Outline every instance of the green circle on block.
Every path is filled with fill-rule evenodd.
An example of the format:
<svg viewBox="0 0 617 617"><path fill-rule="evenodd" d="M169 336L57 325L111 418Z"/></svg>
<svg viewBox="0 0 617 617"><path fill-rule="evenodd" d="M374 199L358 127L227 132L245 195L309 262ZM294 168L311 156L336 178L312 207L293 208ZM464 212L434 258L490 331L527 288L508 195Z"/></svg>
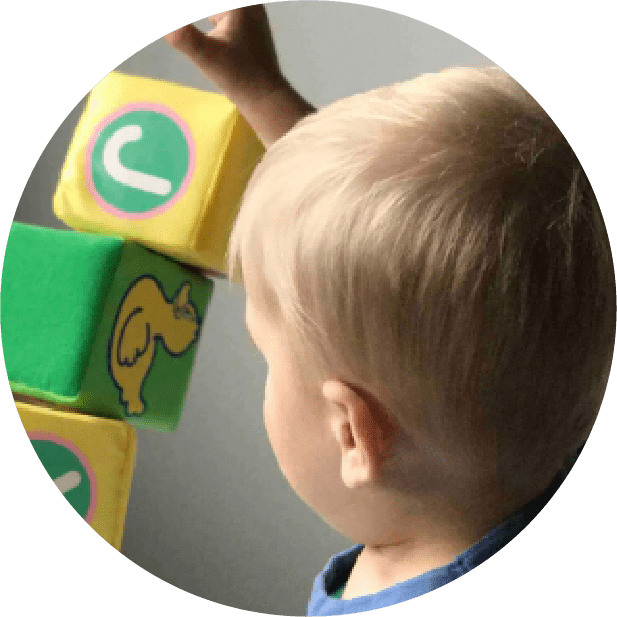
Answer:
<svg viewBox="0 0 617 617"><path fill-rule="evenodd" d="M68 448L52 440L40 439L32 439L31 443L44 468L69 502L81 517L86 518L91 506L93 495L92 481L87 470L77 456Z"/></svg>
<svg viewBox="0 0 617 617"><path fill-rule="evenodd" d="M190 148L182 129L171 117L153 110L133 110L122 114L103 128L93 147L91 169L93 183L101 197L115 209L128 215L146 214L168 202L177 193L189 171L190 163Z"/></svg>

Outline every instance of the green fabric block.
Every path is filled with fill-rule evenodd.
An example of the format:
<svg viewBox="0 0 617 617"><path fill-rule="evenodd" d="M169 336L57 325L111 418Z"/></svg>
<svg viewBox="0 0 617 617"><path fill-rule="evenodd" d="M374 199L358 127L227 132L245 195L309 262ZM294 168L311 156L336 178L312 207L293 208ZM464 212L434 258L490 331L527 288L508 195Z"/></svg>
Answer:
<svg viewBox="0 0 617 617"><path fill-rule="evenodd" d="M0 312L3 348L9 381L18 388L23 384L64 397L76 397L90 356L90 350L102 313L105 296L113 280L122 251L123 240L117 238L62 231L14 223L11 228L7 245L2 276Z"/></svg>
<svg viewBox="0 0 617 617"><path fill-rule="evenodd" d="M213 291L213 283L171 260L133 243L121 239L70 231L58 231L14 223L8 243L3 274L0 313L4 351L12 391L62 404L89 414L125 420L135 426L170 431L177 426L191 373L202 323Z"/></svg>

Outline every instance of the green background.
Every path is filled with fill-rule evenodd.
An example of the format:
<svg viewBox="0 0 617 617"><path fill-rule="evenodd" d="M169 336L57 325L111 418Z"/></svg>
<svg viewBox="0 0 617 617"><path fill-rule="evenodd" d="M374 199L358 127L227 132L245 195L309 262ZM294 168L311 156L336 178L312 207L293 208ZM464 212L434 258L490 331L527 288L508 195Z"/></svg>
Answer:
<svg viewBox="0 0 617 617"><path fill-rule="evenodd" d="M576 5L522 0L514 3L448 1L426 3L391 1L364 3L404 13L444 30L478 49L509 72L539 100L564 132L583 163L600 200L613 246L617 241L617 222L612 201L615 130L613 123L613 11L608 4L595 0ZM240 4L229 1L185 0L181 3L108 0L94 19L85 16L83 0L62 0L33 7L21 2L3 9L4 32L1 42L4 61L2 107L4 112L2 170L4 192L0 223L0 244L3 252L10 222L28 176L51 135L89 89L123 60L161 35L190 21ZM14 408L6 379L0 380L2 422L0 454L4 469L3 522L4 604L7 613L38 614L60 606L64 615L109 615L138 610L141 615L230 615L242 612L202 600L167 585L128 561L94 534L57 491L32 451ZM527 531L488 562L457 581L407 604L382 610L380 614L447 614L501 615L540 614L576 615L606 610L612 603L615 502L612 473L617 389L613 375L599 419L580 460L561 489Z"/></svg>

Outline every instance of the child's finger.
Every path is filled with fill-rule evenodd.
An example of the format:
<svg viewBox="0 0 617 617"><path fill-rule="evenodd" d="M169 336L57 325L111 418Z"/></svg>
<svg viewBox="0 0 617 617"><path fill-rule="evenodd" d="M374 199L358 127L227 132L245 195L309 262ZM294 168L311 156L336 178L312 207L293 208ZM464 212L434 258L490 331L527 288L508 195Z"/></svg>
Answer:
<svg viewBox="0 0 617 617"><path fill-rule="evenodd" d="M195 27L191 25L187 25L169 33L166 35L164 37L168 44L175 48L180 50L180 48L186 45L186 40L189 35L190 37L189 30L190 29Z"/></svg>
<svg viewBox="0 0 617 617"><path fill-rule="evenodd" d="M164 37L167 42L177 50L183 53L197 65L203 71L208 72L212 67L209 60L219 52L220 42L197 29L194 25L190 24L168 34Z"/></svg>
<svg viewBox="0 0 617 617"><path fill-rule="evenodd" d="M214 14L208 17L208 20L215 26L229 13L227 12L222 12L220 13Z"/></svg>

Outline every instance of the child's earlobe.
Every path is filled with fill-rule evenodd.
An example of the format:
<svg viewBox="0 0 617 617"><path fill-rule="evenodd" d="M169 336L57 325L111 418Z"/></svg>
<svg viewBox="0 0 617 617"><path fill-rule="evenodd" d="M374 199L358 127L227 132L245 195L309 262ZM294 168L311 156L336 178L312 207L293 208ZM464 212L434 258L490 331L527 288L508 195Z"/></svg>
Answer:
<svg viewBox="0 0 617 617"><path fill-rule="evenodd" d="M344 484L349 488L359 488L376 478L376 473L377 469L362 450L358 448L349 449L343 453L341 468L341 476Z"/></svg>

